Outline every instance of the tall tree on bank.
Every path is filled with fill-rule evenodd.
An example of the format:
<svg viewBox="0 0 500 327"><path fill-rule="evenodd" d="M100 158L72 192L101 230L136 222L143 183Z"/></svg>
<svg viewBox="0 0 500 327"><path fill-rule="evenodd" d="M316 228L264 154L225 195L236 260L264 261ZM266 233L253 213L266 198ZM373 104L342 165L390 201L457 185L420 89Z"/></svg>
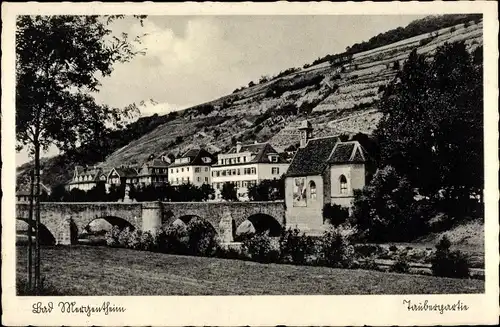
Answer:
<svg viewBox="0 0 500 327"><path fill-rule="evenodd" d="M381 150L381 161L379 168L390 164L400 173L408 177L412 186L418 188L420 194L436 198L442 196L455 203L469 202L470 196L482 197L482 191L484 187L483 168L483 96L482 47L477 48L471 56L463 42L442 45L437 49L432 59L419 54L414 50L393 82L389 85L382 98L380 108L384 114L377 131Z"/></svg>
<svg viewBox="0 0 500 327"><path fill-rule="evenodd" d="M99 78L112 74L114 64L127 62L140 52L135 50L133 42L141 39L129 40L127 34L113 35L110 24L124 16L66 16L18 16L16 24L16 126L17 150L26 148L34 159L35 194L39 194L40 182L40 150L46 150L51 145L56 145L61 151L66 151L99 136L105 129L105 125L116 123L121 119L129 116L136 107L131 106L121 110L98 104L90 94L99 90ZM39 238L37 234L35 253L35 290L40 289L40 253ZM35 202L35 227L38 234L40 223L40 203L38 195ZM142 24L143 16L136 16Z"/></svg>

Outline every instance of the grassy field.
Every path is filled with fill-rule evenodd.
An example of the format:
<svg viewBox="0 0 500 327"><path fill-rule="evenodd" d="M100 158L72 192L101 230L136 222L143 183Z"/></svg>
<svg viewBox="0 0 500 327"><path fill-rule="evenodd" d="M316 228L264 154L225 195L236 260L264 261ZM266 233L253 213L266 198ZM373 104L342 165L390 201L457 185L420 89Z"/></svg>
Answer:
<svg viewBox="0 0 500 327"><path fill-rule="evenodd" d="M245 261L198 257L181 256L93 246L75 246L71 247L42 247L42 271L47 283L61 295L267 295L286 295L315 294L322 295L364 294L479 293L484 292L484 282L477 280L465 280L416 275L410 275L372 271L335 269L323 267L313 267L256 263ZM26 246L17 246L17 270L18 278L25 278L26 268Z"/></svg>

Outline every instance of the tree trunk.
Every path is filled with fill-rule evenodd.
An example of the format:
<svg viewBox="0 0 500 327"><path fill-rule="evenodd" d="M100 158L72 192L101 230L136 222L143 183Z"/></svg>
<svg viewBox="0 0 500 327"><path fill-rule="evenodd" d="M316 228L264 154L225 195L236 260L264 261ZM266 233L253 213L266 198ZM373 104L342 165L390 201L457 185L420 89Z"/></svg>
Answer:
<svg viewBox="0 0 500 327"><path fill-rule="evenodd" d="M33 255L32 233L33 229L33 207L34 185L34 173L32 169L29 174L30 178L29 208L28 225L28 229L27 233L28 239L28 285L29 291L33 290L32 276L33 272L33 261L32 263Z"/></svg>
<svg viewBox="0 0 500 327"><path fill-rule="evenodd" d="M40 196L39 198L40 190L40 144L36 141L34 145L35 155L35 167L34 171L35 177L35 224L36 228L35 249L35 289L37 293L41 290L41 271L40 264L41 266L40 249Z"/></svg>

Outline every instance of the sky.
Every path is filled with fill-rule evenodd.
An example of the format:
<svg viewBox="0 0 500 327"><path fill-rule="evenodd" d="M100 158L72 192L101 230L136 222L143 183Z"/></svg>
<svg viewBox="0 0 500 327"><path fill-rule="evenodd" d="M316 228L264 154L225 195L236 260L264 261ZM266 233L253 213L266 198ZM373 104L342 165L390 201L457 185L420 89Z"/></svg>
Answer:
<svg viewBox="0 0 500 327"><path fill-rule="evenodd" d="M144 100L148 104L141 108L141 115L163 114L215 99L253 81L258 81L262 75L272 76L285 69L301 66L327 54L343 52L347 46L366 40L378 34L409 23L424 16L407 15L311 16L234 16L149 16L141 27L139 20L131 18L118 21L112 26L115 33L126 32L130 36L143 35L141 44L135 44L136 48L145 50L146 54L137 56L130 62L116 65L112 75L102 79L101 90L94 96L98 102L120 108L133 103L139 104ZM16 154L16 165L29 161L29 157L24 150ZM51 156L58 152L52 147L44 156ZM154 106L148 100L154 100Z"/></svg>

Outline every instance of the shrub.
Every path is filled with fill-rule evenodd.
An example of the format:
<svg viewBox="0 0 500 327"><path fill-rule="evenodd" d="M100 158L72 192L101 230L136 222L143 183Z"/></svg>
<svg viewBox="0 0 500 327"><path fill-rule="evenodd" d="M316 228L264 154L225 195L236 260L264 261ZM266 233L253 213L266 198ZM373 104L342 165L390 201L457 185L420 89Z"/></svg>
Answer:
<svg viewBox="0 0 500 327"><path fill-rule="evenodd" d="M249 255L251 259L262 263L266 263L277 262L279 258L279 250L273 247L271 239L267 233L259 233L250 238L243 240L242 246L245 252Z"/></svg>
<svg viewBox="0 0 500 327"><path fill-rule="evenodd" d="M346 222L349 216L349 212L348 209L337 204L334 204L326 203L323 208L323 216L324 220L328 222L332 225L336 227Z"/></svg>
<svg viewBox="0 0 500 327"><path fill-rule="evenodd" d="M207 256L213 255L215 251L217 244L216 237L216 233L214 229L211 224L207 221L198 218L194 218L187 224L188 246L189 252L194 255Z"/></svg>
<svg viewBox="0 0 500 327"><path fill-rule="evenodd" d="M115 247L119 246L119 242L118 239L121 231L119 227L117 226L113 226L107 233L106 231L105 237L106 243L108 246Z"/></svg>
<svg viewBox="0 0 500 327"><path fill-rule="evenodd" d="M395 245L391 245L389 248L389 250L393 252L397 251L397 247Z"/></svg>
<svg viewBox="0 0 500 327"><path fill-rule="evenodd" d="M126 247L133 249L141 249L141 245L142 231L139 229L134 229L129 235L127 240Z"/></svg>
<svg viewBox="0 0 500 327"><path fill-rule="evenodd" d="M359 269L368 270L380 270L379 266L376 263L374 259L370 258L363 261L359 264Z"/></svg>
<svg viewBox="0 0 500 327"><path fill-rule="evenodd" d="M308 256L314 252L314 243L311 237L303 235L305 234L300 235L300 230L297 228L285 230L281 235L279 241L281 260L285 262L290 262L296 264L302 264L306 263Z"/></svg>
<svg viewBox="0 0 500 327"><path fill-rule="evenodd" d="M122 230L118 236L118 245L121 247L128 247L128 244L131 237L131 232L129 227L127 226Z"/></svg>
<svg viewBox="0 0 500 327"><path fill-rule="evenodd" d="M354 248L350 241L350 235L340 228L333 228L323 233L320 242L320 263L324 264L331 267L348 268L352 265L354 256Z"/></svg>
<svg viewBox="0 0 500 327"><path fill-rule="evenodd" d="M408 273L410 269L409 263L408 262L408 258L404 255L400 255L402 256L399 256L395 263L391 266L390 271L394 272L403 273Z"/></svg>
<svg viewBox="0 0 500 327"><path fill-rule="evenodd" d="M356 244L354 247L356 254L360 256L361 257L370 257L375 255L381 252L381 249L379 245L371 244Z"/></svg>
<svg viewBox="0 0 500 327"><path fill-rule="evenodd" d="M158 242L160 250L163 252L175 254L184 254L188 252L188 236L187 231L185 226L181 225L172 225L163 230L158 233Z"/></svg>
<svg viewBox="0 0 500 327"><path fill-rule="evenodd" d="M151 232L147 231L141 234L140 241L140 246L142 250L149 251L157 250L157 244L156 233L153 235Z"/></svg>
<svg viewBox="0 0 500 327"><path fill-rule="evenodd" d="M461 278L465 278L469 277L470 271L469 269L470 265L466 257L459 251L450 251L451 243L447 237L443 236L436 246L436 251L431 261L432 266L431 268L433 275L437 276L448 277Z"/></svg>
<svg viewBox="0 0 500 327"><path fill-rule="evenodd" d="M219 257L217 258L232 259L237 259L244 260L248 258L242 253L242 251L233 247L228 247L222 246L218 243L217 246L214 256Z"/></svg>

